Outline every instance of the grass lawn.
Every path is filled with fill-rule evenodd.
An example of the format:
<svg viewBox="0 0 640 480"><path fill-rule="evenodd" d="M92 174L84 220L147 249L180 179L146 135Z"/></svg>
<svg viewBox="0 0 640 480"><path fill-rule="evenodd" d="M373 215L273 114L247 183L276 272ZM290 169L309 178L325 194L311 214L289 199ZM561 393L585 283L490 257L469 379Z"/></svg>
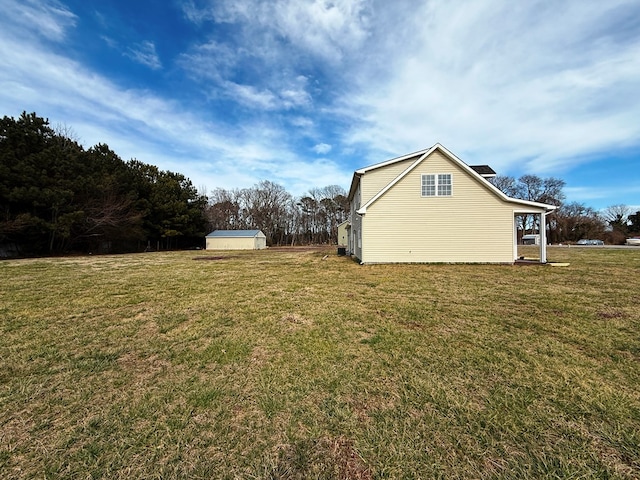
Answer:
<svg viewBox="0 0 640 480"><path fill-rule="evenodd" d="M183 252L0 261L0 478L243 478L356 478L640 478L640 249L549 248L549 261L570 263L569 267L484 265L358 265L334 251Z"/></svg>

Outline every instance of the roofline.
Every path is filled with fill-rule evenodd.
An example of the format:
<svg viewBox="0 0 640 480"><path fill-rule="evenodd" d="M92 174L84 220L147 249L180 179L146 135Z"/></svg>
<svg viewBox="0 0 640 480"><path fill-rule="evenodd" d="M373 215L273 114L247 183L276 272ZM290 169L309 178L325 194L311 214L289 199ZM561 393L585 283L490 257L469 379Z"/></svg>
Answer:
<svg viewBox="0 0 640 480"><path fill-rule="evenodd" d="M362 215L366 213L367 208L381 197L389 190L394 186L403 178L407 175L425 158L437 148L437 144L430 149L426 151L421 155L407 168L375 195L358 210L355 212Z"/></svg>
<svg viewBox="0 0 640 480"><path fill-rule="evenodd" d="M395 163L403 161L416 156L421 156L425 153L430 151L440 144L436 143L432 147L397 157L375 164L356 170L356 173L363 174L369 171L389 165Z"/></svg>
<svg viewBox="0 0 640 480"><path fill-rule="evenodd" d="M260 229L251 229L233 230L219 229L211 232L204 237L209 238L254 238L260 234L265 235ZM256 232L252 235L238 235L239 232ZM212 235L216 232L230 232L227 234Z"/></svg>
<svg viewBox="0 0 640 480"><path fill-rule="evenodd" d="M435 147L435 145L430 148L425 149L397 157L381 162L364 167L355 171L352 180L350 189L348 195L348 200L352 199L355 192L356 185L360 177L366 173L370 171L375 169L384 167L391 164L399 162L404 161L413 157L420 155L420 156L429 151Z"/></svg>
<svg viewBox="0 0 640 480"><path fill-rule="evenodd" d="M356 186L359 182L359 178L363 175L357 173L357 170L353 175L350 188L348 193L347 198L350 202L352 200L355 193L356 187Z"/></svg>
<svg viewBox="0 0 640 480"><path fill-rule="evenodd" d="M451 160L453 161L470 175L480 181L483 186L491 191L504 201L550 211L557 209L557 206L541 203L518 199L508 196L473 169L445 147L439 143L435 143L431 148L403 156L358 170L354 174L354 179L364 174L368 171L402 161L419 154L419 158L362 206L355 212L361 215L366 214L367 208L381 197L396 184L409 173L428 156L436 150L440 151ZM350 191L349 201L352 197Z"/></svg>
<svg viewBox="0 0 640 480"><path fill-rule="evenodd" d="M518 199L511 197L506 196L510 202L542 209L545 209L547 213L557 210L560 207L554 205ZM524 211L521 213L529 213Z"/></svg>

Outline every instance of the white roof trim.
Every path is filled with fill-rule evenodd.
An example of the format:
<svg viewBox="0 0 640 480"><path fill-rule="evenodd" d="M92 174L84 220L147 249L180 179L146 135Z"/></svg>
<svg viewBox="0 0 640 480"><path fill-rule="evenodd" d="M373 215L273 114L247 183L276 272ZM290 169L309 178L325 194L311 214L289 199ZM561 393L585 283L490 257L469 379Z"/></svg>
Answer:
<svg viewBox="0 0 640 480"><path fill-rule="evenodd" d="M419 154L419 158L362 206L356 213L362 215L366 214L366 210L370 206L407 175L428 156L436 150L439 150L452 161L464 170L471 176L480 180L482 185L487 188L504 201L547 211L554 211L557 207L552 205L541 203L517 199L508 196L488 181L481 175L439 143L437 143L429 149L402 156L374 165L356 171L356 174L362 175L368 171L402 161Z"/></svg>
<svg viewBox="0 0 640 480"><path fill-rule="evenodd" d="M379 198L383 195L403 178L409 173L427 156L435 150L436 146L435 146L424 153L406 169L402 172L393 180L373 197L355 213L361 214L361 215L366 213L366 209ZM386 165L393 163L406 159L406 157L400 157L400 159L396 159L392 162L385 162ZM369 168L369 170L383 166L383 164L378 164L378 166L373 166Z"/></svg>
<svg viewBox="0 0 640 480"><path fill-rule="evenodd" d="M421 156L426 153L431 151L439 144L433 145L433 147L408 154L398 157L379 163L375 164L359 169L354 172L357 174L363 174L369 171L389 165L395 163L400 162L413 157L417 156Z"/></svg>

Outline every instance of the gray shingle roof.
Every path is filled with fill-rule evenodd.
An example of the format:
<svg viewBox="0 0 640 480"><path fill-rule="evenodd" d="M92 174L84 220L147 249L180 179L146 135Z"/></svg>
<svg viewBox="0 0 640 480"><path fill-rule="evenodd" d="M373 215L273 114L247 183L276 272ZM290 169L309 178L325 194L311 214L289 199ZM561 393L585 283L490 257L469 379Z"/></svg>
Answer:
<svg viewBox="0 0 640 480"><path fill-rule="evenodd" d="M479 174L483 176L492 176L496 175L496 173L490 166L486 165L470 165L470 169L471 168Z"/></svg>
<svg viewBox="0 0 640 480"><path fill-rule="evenodd" d="M206 237L231 237L240 238L255 237L262 232L259 230L215 230L207 235Z"/></svg>

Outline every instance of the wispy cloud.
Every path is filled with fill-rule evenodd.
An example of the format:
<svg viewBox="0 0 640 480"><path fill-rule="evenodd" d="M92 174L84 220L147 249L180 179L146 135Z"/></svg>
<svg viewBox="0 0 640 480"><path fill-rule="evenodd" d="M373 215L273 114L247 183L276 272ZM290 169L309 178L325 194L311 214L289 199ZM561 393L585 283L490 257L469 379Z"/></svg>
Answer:
<svg viewBox="0 0 640 480"><path fill-rule="evenodd" d="M486 0L460 3L407 0L190 0L182 3L183 18L192 28L178 52L162 44L159 36L122 48L131 31L105 17L97 34L130 59L153 70L166 69L166 77L136 91L117 83L127 76L132 62L124 61L116 77L101 74L72 54L80 46L68 44L80 19L59 0L2 0L5 17L0 20L0 101L8 113L31 109L71 125L89 142L106 141L120 154L158 162L214 186L240 186L267 178L297 188L322 185L322 181L347 185L353 169L441 142L469 163L489 163L501 173L561 176L615 151L640 149L640 105L635 99L640 88L640 4L635 0L569 0L556 4ZM616 181L631 181L627 168L615 175ZM572 184L576 196L584 185ZM332 160L317 158L330 152ZM138 84L132 76L127 85Z"/></svg>
<svg viewBox="0 0 640 480"><path fill-rule="evenodd" d="M209 22L218 26L211 28L211 36L206 43L196 44L182 56L182 66L196 76L205 79L219 81L224 80L243 85L251 83L254 87L273 91L280 98L293 100L284 104L284 108L307 104L312 95L301 90L299 79L319 74L318 69L336 76L341 75L339 70L333 70L362 48L368 36L369 10L368 1L340 0L329 2L322 0L208 0L199 8L192 1L183 6L184 16L199 25ZM283 83L292 83L292 79L298 84L295 89ZM218 36L221 28L224 32L224 44Z"/></svg>
<svg viewBox="0 0 640 480"><path fill-rule="evenodd" d="M313 147L313 151L319 154L325 154L330 152L332 148L332 146L328 144L324 143L319 143L321 144L318 144Z"/></svg>
<svg viewBox="0 0 640 480"><path fill-rule="evenodd" d="M240 49L211 39L205 43L192 46L190 50L182 53L178 59L178 64L188 73L205 83L212 82L221 83L233 75L238 64L247 54Z"/></svg>
<svg viewBox="0 0 640 480"><path fill-rule="evenodd" d="M234 40L247 47L255 58L261 57L266 62L277 60L280 65L300 60L300 55L312 56L331 65L336 65L362 47L369 35L369 24L372 13L368 2L363 0L337 0L329 2L325 0L209 0L203 8L196 8L191 1L183 7L187 18L198 24L207 21L212 21L219 24L231 24L236 27L233 31Z"/></svg>
<svg viewBox="0 0 640 480"><path fill-rule="evenodd" d="M129 48L125 51L125 55L136 62L155 70L162 68L162 64L156 51L155 44L150 41L145 41L141 43Z"/></svg>
<svg viewBox="0 0 640 480"><path fill-rule="evenodd" d="M318 163L308 162L299 155L282 130L262 121L246 119L240 126L228 125L216 119L207 119L200 113L192 113L183 109L179 104L146 91L124 89L107 79L90 71L75 61L36 46L0 34L0 85L0 98L7 113L29 110L73 126L82 143L88 146L98 143L106 143L125 159L134 158L155 164L162 168L184 173L199 186L244 187L267 178L299 188L292 193L300 193L317 185L319 179L335 183L336 178L348 176L332 162L323 161L321 172ZM260 97L260 93L246 91L244 95ZM266 98L258 101L269 102L271 98L266 93ZM19 83L8 78L21 78ZM30 62L23 61L26 56Z"/></svg>
<svg viewBox="0 0 640 480"><path fill-rule="evenodd" d="M254 17L258 24L265 28L274 30L293 44L332 63L341 60L350 52L358 49L367 38L368 2L361 0L338 0L331 2L323 0L303 1L295 0L261 1L258 7L258 15ZM238 14L237 2L221 2L221 6L226 9L225 14L231 10L230 18L252 18L251 9L242 9L242 13ZM229 10L231 4L235 5Z"/></svg>
<svg viewBox="0 0 640 480"><path fill-rule="evenodd" d="M11 0L4 0L2 3L2 15L11 21L3 22L4 28L27 30L48 40L56 41L60 41L64 39L68 29L75 26L78 17L70 11L66 6L55 0L23 0L19 1Z"/></svg>
<svg viewBox="0 0 640 480"><path fill-rule="evenodd" d="M355 95L343 96L344 114L351 113L354 121L346 140L385 152L411 151L438 140L470 159L491 153L499 167L507 167L514 162L527 162L527 170L548 172L568 162L577 161L588 152L605 150L639 137L640 125L631 118L640 118L640 105L630 107L627 100L640 85L640 36L618 38L615 20L621 17L639 17L640 5L635 2L596 3L585 9L584 2L567 2L544 9L538 4L516 5L496 0L479 3L469 9L445 3L415 5L414 15L406 17L403 27L413 33L413 38L405 39L404 48L388 44L386 72L362 78ZM375 72L375 66L368 66L369 72Z"/></svg>

